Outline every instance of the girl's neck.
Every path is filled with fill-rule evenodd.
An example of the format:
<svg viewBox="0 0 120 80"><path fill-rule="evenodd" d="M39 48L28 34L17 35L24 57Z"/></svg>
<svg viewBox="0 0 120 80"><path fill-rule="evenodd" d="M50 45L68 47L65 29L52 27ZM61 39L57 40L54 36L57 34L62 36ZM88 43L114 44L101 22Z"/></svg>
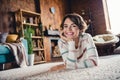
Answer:
<svg viewBox="0 0 120 80"><path fill-rule="evenodd" d="M75 48L77 49L78 48L79 38L80 37L78 37L74 39L75 43Z"/></svg>

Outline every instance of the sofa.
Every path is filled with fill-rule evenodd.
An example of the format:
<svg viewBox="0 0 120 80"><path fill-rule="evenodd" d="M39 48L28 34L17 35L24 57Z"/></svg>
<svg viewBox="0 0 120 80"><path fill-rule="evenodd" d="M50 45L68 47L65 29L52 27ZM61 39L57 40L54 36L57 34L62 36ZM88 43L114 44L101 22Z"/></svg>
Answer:
<svg viewBox="0 0 120 80"><path fill-rule="evenodd" d="M9 63L10 62L14 62L15 60L15 58L11 51L8 47L4 46L4 44L0 44L0 64ZM23 38L20 39L23 44L25 48L26 53L28 53L28 49L27 40ZM28 56L28 54L25 55Z"/></svg>

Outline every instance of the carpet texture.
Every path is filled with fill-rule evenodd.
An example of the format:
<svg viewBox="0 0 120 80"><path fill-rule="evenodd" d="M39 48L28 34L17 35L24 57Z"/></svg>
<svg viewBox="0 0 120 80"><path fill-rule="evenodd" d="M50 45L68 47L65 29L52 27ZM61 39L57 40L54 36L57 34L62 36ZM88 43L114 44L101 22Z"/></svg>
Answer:
<svg viewBox="0 0 120 80"><path fill-rule="evenodd" d="M11 70L0 71L0 80L120 80L120 55L114 55L110 56L100 57L99 64L99 66L91 68L80 69L72 70L63 70L59 71L47 72L51 67L59 64L63 64L63 62L48 63L37 65L27 67L23 68L9 69Z"/></svg>
<svg viewBox="0 0 120 80"><path fill-rule="evenodd" d="M115 56L117 55L113 56L108 56L100 58L99 62L99 66L91 68L82 69L72 70L68 70L56 71L44 73L37 75L24 78L22 79L27 80L120 80L120 55Z"/></svg>
<svg viewBox="0 0 120 80"><path fill-rule="evenodd" d="M63 62L54 62L52 63L48 63L40 64L32 66L30 66L22 68L16 68L2 71L0 71L0 80L22 80L26 77L34 75L38 75L38 74L46 72L52 67L59 64L63 64Z"/></svg>

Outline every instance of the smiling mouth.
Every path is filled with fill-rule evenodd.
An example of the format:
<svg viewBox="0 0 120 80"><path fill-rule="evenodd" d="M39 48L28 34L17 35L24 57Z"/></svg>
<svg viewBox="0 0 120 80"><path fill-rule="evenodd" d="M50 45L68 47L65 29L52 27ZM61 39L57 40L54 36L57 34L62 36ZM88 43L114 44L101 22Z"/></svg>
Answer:
<svg viewBox="0 0 120 80"><path fill-rule="evenodd" d="M67 36L71 35L70 36L74 34L73 32L69 32L65 34L69 35Z"/></svg>

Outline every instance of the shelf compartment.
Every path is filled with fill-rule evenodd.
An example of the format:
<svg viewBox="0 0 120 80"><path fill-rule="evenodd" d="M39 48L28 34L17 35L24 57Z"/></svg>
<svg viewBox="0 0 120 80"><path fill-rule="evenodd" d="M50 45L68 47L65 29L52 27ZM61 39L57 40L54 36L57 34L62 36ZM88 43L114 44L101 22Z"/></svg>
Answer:
<svg viewBox="0 0 120 80"><path fill-rule="evenodd" d="M34 63L41 63L46 62L45 58L44 51L35 51L34 54L35 54L35 58Z"/></svg>

